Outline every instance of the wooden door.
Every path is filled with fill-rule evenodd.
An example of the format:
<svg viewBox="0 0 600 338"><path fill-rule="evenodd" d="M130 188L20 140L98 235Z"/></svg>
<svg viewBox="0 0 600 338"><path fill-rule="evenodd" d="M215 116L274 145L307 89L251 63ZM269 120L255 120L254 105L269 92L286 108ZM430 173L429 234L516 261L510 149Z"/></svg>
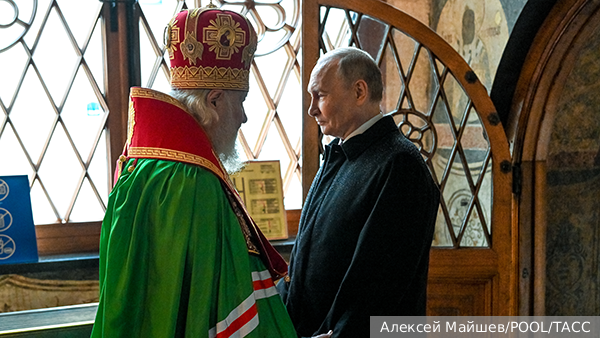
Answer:
<svg viewBox="0 0 600 338"><path fill-rule="evenodd" d="M598 96L600 73L598 66L598 52L600 44L600 0L565 0L556 2L529 46L527 56L520 66L521 72L516 84L507 123L507 135L513 145L513 161L522 173L522 186L517 211L513 212L518 221L520 242L519 269L526 278L521 278L519 294L519 315L546 315L573 316L596 315L600 312L600 290L598 286L598 262L600 237L598 233L598 161L600 124L597 117L600 100ZM514 60L508 59L507 63L515 67Z"/></svg>
<svg viewBox="0 0 600 338"><path fill-rule="evenodd" d="M428 315L514 315L516 311L516 297L515 232L511 231L512 167L507 139L499 117L485 89L473 71L455 50L427 26L399 10L381 1L347 0L318 0L303 2L303 82L304 96L303 107L306 112L310 101L306 89L311 71L320 54L342 46L356 46L370 53L380 66L384 77L385 90L382 108L383 112L393 114L400 129L417 145L441 190L441 199L430 262L428 294ZM303 178L305 193L318 168L321 145L324 140L311 117L305 114L303 128Z"/></svg>

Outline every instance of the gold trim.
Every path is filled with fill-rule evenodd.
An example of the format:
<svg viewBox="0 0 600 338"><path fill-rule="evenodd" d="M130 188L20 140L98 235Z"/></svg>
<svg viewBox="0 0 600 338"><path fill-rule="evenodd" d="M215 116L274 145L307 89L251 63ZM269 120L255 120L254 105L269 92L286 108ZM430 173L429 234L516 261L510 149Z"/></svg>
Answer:
<svg viewBox="0 0 600 338"><path fill-rule="evenodd" d="M230 60L233 55L239 53L239 48L244 45L246 38L246 32L240 27L240 23L233 19L232 15L226 14L218 13L215 20L210 20L210 26L203 28L202 37L202 42L209 45L209 51L214 52L217 60Z"/></svg>
<svg viewBox="0 0 600 338"><path fill-rule="evenodd" d="M149 147L130 147L128 150L129 157L140 158L147 158L171 160L181 162L188 163L200 166L209 170L224 180L226 179L222 171L214 164L209 160L200 156L189 153L169 149Z"/></svg>
<svg viewBox="0 0 600 338"><path fill-rule="evenodd" d="M183 110L189 114L187 108L178 100L167 94L154 90L146 88L139 87L131 88L131 97L142 98L146 98L155 99L167 103L174 105Z"/></svg>
<svg viewBox="0 0 600 338"><path fill-rule="evenodd" d="M180 45L180 49L184 62L189 58L189 63L195 65L197 59L202 60L202 54L204 50L204 46L198 41L197 36L197 24L199 16L199 9L195 9L193 10L188 10L186 16L184 34L184 39Z"/></svg>
<svg viewBox="0 0 600 338"><path fill-rule="evenodd" d="M195 32L186 32L186 36L184 41L180 45L181 53L183 56L184 61L189 58L189 64L195 65L197 60L197 59L202 60L202 55L204 50L204 46L200 42L196 40Z"/></svg>
<svg viewBox="0 0 600 338"><path fill-rule="evenodd" d="M168 51L170 59L174 59L174 54L177 50L177 44L180 42L179 37L179 27L177 27L178 20L174 17L167 25L163 34L163 38L165 46Z"/></svg>
<svg viewBox="0 0 600 338"><path fill-rule="evenodd" d="M251 239L253 239L250 231L248 222L251 222L251 218L247 221L246 217L250 218L249 213L248 215L247 210L244 214L243 204L236 202L238 201L233 194L233 193L227 185L223 185L223 189L228 199L240 226L243 235L247 246L248 252L253 254L260 255L260 253L258 249Z"/></svg>
<svg viewBox="0 0 600 338"><path fill-rule="evenodd" d="M130 97L129 101L128 120L128 130L127 143L125 144L131 144L132 139L134 130L135 120L135 113L134 104L131 97Z"/></svg>
<svg viewBox="0 0 600 338"><path fill-rule="evenodd" d="M245 67L249 68L250 64L252 61L255 53L257 49L257 37L255 33L250 31L250 35L249 44L243 49L242 54L242 60L244 63ZM249 23L249 27L251 27L250 25Z"/></svg>
<svg viewBox="0 0 600 338"><path fill-rule="evenodd" d="M182 66L184 67L174 67L170 68L171 78L171 83L174 87L181 88L213 88L236 89L249 90L249 70L224 67Z"/></svg>

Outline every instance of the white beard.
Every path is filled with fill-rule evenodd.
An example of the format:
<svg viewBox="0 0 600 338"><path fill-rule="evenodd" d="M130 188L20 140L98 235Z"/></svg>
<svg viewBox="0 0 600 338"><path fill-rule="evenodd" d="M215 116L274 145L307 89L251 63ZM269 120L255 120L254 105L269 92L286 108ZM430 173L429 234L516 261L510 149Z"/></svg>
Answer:
<svg viewBox="0 0 600 338"><path fill-rule="evenodd" d="M224 167L230 176L237 173L243 169L246 164L240 159L235 142L233 145L234 146L229 149L218 153L220 159Z"/></svg>

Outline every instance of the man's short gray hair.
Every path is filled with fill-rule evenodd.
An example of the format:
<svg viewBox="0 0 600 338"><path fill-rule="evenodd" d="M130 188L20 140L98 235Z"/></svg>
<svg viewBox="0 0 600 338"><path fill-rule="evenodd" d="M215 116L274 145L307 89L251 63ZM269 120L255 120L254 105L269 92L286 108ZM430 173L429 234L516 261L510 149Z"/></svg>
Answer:
<svg viewBox="0 0 600 338"><path fill-rule="evenodd" d="M358 80L364 80L368 87L370 94L370 100L373 102L381 102L383 93L383 85L381 72L378 66L371 56L366 52L354 47L343 47L332 50L321 57L318 62L319 66L334 60L338 60L338 68L337 73L345 82L348 87Z"/></svg>
<svg viewBox="0 0 600 338"><path fill-rule="evenodd" d="M207 97L211 89L187 89L183 90L179 89L175 89L170 92L170 95L182 103L187 108L189 113L198 121L201 126L205 128L218 120L218 115L215 109L214 109L207 104Z"/></svg>

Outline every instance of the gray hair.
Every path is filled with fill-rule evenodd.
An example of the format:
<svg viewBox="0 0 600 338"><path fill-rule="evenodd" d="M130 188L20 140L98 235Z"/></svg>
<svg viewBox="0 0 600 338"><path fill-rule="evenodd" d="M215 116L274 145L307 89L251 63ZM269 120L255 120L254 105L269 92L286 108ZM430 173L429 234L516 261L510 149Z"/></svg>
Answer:
<svg viewBox="0 0 600 338"><path fill-rule="evenodd" d="M353 47L341 47L333 50L323 55L318 61L317 65L323 66L331 61L338 60L338 68L337 73L345 82L348 87L358 80L364 80L368 86L371 102L381 102L383 93L383 85L381 72L378 66L371 56L366 52L360 49Z"/></svg>
<svg viewBox="0 0 600 338"><path fill-rule="evenodd" d="M213 108L207 105L207 97L211 90L212 89L175 89L168 93L184 105L195 119L199 122L201 126L205 128L218 120L218 114Z"/></svg>

